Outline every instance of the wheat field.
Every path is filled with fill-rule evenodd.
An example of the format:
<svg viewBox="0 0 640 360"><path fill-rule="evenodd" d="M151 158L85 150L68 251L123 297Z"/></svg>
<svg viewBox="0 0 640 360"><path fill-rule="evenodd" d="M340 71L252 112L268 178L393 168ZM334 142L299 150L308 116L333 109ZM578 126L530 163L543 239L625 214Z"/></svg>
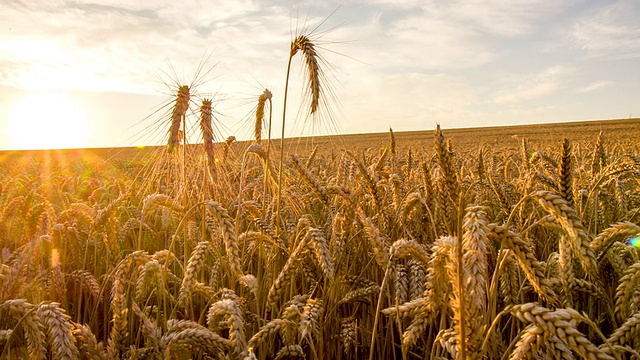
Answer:
<svg viewBox="0 0 640 360"><path fill-rule="evenodd" d="M308 148L285 141L285 110L280 145L271 142L271 92L266 90L256 98L254 141L217 140L211 99L203 99L194 110L194 88L180 84L161 123L166 145L137 151L135 156L86 152L45 152L2 156L0 176L0 359L537 359L640 359L640 147L630 131L575 133L570 126L558 139L558 132L537 127L463 131L453 138L439 127L416 142L401 141L391 129L383 143L361 134L359 143L314 138ZM325 111L327 86L314 40L302 35L292 41L288 66L297 53L303 58L308 85L308 114L314 119ZM191 142L189 121L200 134L197 144ZM637 121L616 122L637 130Z"/></svg>
<svg viewBox="0 0 640 360"><path fill-rule="evenodd" d="M2 250L0 285L0 333L2 358L102 359L177 358L265 359L269 358L348 359L371 358L581 358L618 359L637 358L640 347L640 259L638 245L640 213L640 161L638 146L608 139L605 132L574 144L569 139L533 149L524 136L512 141L520 146L495 148L485 144L458 149L438 127L429 147L400 150L392 131L385 147L322 153L316 150L288 157L283 168L282 206L276 215L278 168L260 143L253 141L209 168L203 147L183 147L184 154L157 147L155 156L145 155L148 161L54 160L4 161L0 179L0 239ZM227 143L215 143L211 151L222 155Z"/></svg>

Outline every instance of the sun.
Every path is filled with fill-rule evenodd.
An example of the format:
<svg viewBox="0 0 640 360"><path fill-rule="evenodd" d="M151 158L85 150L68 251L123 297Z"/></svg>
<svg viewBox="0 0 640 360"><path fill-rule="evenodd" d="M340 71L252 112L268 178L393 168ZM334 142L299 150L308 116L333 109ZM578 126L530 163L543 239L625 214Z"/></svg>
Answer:
<svg viewBox="0 0 640 360"><path fill-rule="evenodd" d="M74 100L64 93L56 92L31 93L17 101L10 110L8 116L8 140L11 148L16 150L41 149L82 148L86 147L86 142L88 134L88 119L87 115Z"/></svg>

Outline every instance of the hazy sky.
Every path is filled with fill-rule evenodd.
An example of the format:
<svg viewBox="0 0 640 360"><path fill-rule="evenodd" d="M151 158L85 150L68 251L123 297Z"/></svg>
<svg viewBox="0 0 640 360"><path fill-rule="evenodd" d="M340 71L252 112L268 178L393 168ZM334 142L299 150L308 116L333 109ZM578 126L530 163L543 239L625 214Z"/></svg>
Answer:
<svg viewBox="0 0 640 360"><path fill-rule="evenodd" d="M98 0L94 1L38 0L3 0L0 4L0 149L22 146L14 140L22 130L12 122L20 114L40 115L56 125L66 125L56 110L87 123L69 127L85 128L85 146L95 147L140 144L155 135L156 144L168 130L159 114L136 126L158 106L168 102L170 90L161 81L191 83L202 57L211 54L204 67L211 70L197 90L201 96L213 97L222 139L231 134L243 139L251 136L249 116L264 86L274 94L274 137L279 137L285 75L290 42L297 32L319 28L311 35L325 61L324 70L334 98L328 98L340 133L396 131L433 129L437 122L444 128L536 123L579 120L640 117L640 1L522 0L427 1L423 0L325 1L262 1L240 0L178 1ZM287 121L287 135L336 132L326 125L330 119L322 115L315 130L303 126L304 113L297 117L304 70L303 57L296 55L293 62ZM54 127L43 124L30 127L46 136L75 136L73 131L60 135ZM194 96L194 111L200 98Z"/></svg>

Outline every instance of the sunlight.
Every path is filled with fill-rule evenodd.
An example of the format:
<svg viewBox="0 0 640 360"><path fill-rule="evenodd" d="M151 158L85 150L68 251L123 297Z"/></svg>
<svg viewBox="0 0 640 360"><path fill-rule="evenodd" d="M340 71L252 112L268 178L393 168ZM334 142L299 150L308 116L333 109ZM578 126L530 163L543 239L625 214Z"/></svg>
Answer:
<svg viewBox="0 0 640 360"><path fill-rule="evenodd" d="M63 93L34 93L24 97L15 103L9 113L9 122L8 126L9 144L12 149L46 149L69 148L81 148L86 147L86 140L88 133L88 117L76 102Z"/></svg>

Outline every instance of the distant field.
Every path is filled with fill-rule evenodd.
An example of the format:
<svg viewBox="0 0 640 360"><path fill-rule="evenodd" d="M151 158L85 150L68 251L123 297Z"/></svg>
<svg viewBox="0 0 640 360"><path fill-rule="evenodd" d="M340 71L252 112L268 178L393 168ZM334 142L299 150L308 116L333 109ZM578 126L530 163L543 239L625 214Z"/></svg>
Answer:
<svg viewBox="0 0 640 360"><path fill-rule="evenodd" d="M630 119L602 120L511 126L453 129L442 128L446 136L451 139L455 148L460 151L477 149L480 144L486 144L494 148L518 147L518 137L526 137L532 148L545 148L549 146L559 146L565 137L577 144L594 141L600 131L605 132L605 139L614 140L619 143L635 143L640 137L640 117ZM291 152L304 154L318 144L320 154L340 151L345 148L354 149L378 148L388 145L389 133L371 133L313 137L291 138L286 140L287 146ZM60 160L84 157L103 159L128 160L138 158L145 158L145 152L153 151L154 147L126 147L122 148L94 148L44 151L40 150L28 151L0 151L0 161L13 160L20 158L43 158L47 156ZM414 150L424 147L426 151L431 151L433 143L433 130L421 130L423 131L394 132L399 151ZM234 144L234 151L238 152L249 143L240 141ZM275 150L279 149L279 141L274 141Z"/></svg>
<svg viewBox="0 0 640 360"><path fill-rule="evenodd" d="M640 117L631 119L586 121L531 125L450 129L441 126L444 133L452 142L455 149L476 149L479 145L484 143L494 148L511 147L518 147L517 137L526 137L533 148L554 145L560 146L564 136L575 143L594 142L600 131L604 131L606 139L613 140L617 142L636 142L640 135ZM316 145L326 144L328 149L344 147L347 143L349 148L383 147L389 144L389 133L373 133L371 134L362 134L344 135L337 137L320 137L313 139ZM410 148L415 150L424 145L426 151L431 151L433 146L433 130L423 130L425 131L394 132L399 149L405 151ZM309 143L304 138L300 143Z"/></svg>

